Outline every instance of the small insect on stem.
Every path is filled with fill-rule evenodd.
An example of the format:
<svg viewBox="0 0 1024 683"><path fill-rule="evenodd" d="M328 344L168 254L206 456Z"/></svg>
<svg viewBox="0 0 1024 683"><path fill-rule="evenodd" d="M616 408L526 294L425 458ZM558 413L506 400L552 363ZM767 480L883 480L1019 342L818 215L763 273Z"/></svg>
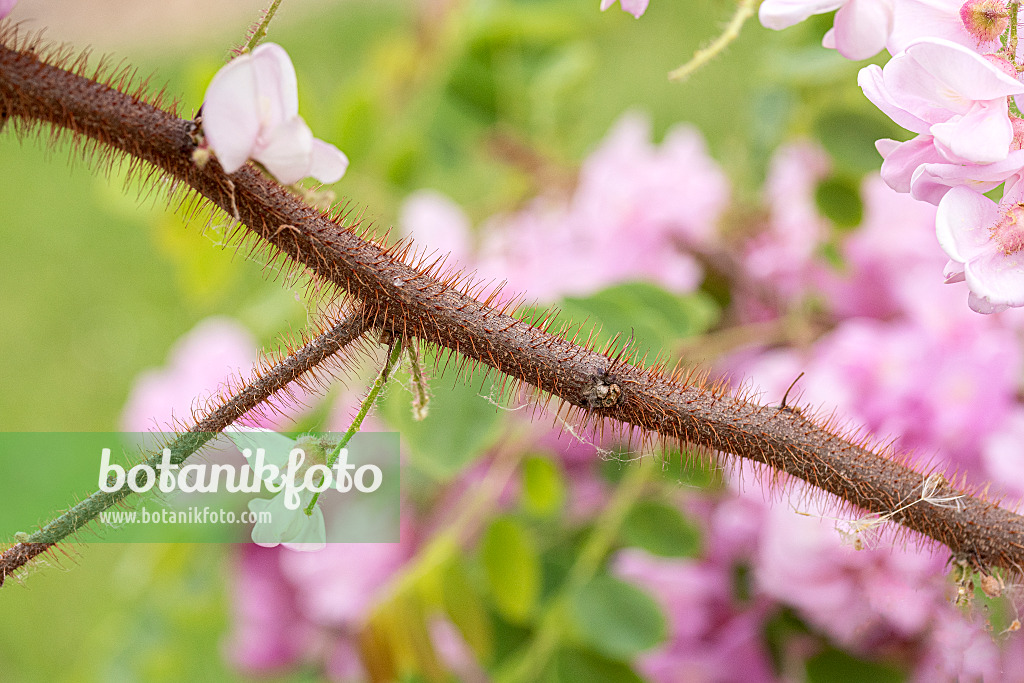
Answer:
<svg viewBox="0 0 1024 683"><path fill-rule="evenodd" d="M615 380L615 378L607 373L600 375L591 375L590 378L592 383L584 395L584 403L591 408L608 408L617 404L621 394L621 387Z"/></svg>

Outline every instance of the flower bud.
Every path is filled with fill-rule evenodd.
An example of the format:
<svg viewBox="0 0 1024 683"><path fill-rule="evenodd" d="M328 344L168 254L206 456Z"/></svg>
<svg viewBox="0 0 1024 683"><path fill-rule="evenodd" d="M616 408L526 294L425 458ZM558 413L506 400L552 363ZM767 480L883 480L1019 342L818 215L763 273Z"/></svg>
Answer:
<svg viewBox="0 0 1024 683"><path fill-rule="evenodd" d="M1009 25L1009 15L1006 3L1002 0L968 0L961 6L960 15L963 24L968 33L979 41L986 42L998 39L1007 29Z"/></svg>

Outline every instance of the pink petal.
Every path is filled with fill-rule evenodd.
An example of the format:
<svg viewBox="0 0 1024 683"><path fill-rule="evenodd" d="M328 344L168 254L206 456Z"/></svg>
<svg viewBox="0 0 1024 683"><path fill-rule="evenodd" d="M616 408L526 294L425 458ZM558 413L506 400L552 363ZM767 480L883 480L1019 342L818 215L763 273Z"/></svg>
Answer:
<svg viewBox="0 0 1024 683"><path fill-rule="evenodd" d="M979 192L986 192L994 188L1024 168L1024 151L1016 151L1010 153L1005 160L988 164L925 163L916 170L911 180L911 194L914 198L934 204L938 204L943 195L952 187L962 185Z"/></svg>
<svg viewBox="0 0 1024 683"><path fill-rule="evenodd" d="M298 116L297 80L294 67L286 51L280 46L274 43L263 43L251 52L260 103L260 108L263 113L262 125L266 128L273 128Z"/></svg>
<svg viewBox="0 0 1024 683"><path fill-rule="evenodd" d="M348 167L349 163L348 157L335 146L319 139L314 138L312 142L312 162L307 174L326 184L335 183L343 177Z"/></svg>
<svg viewBox="0 0 1024 683"><path fill-rule="evenodd" d="M978 53L966 47L943 39L931 38L911 44L905 52L919 63L923 69L954 90L960 96L973 100L990 100L1024 92L1024 84L1004 73Z"/></svg>
<svg viewBox="0 0 1024 683"><path fill-rule="evenodd" d="M313 150L313 135L309 128L301 118L294 118L275 128L267 145L253 154L253 158L263 164L269 172L285 185L292 184L309 175Z"/></svg>
<svg viewBox="0 0 1024 683"><path fill-rule="evenodd" d="M898 56L889 61L885 73L878 65L870 65L862 69L858 75L858 84L862 89L866 97L895 122L902 127L919 134L924 134L928 132L929 123L920 117L907 111L901 104L897 104L890 94L889 82L893 73L892 69L905 62L906 56Z"/></svg>
<svg viewBox="0 0 1024 683"><path fill-rule="evenodd" d="M966 264L965 271L967 283L971 291L987 303L993 305L1024 306L1024 254L1019 252L1008 255L994 246L991 250Z"/></svg>
<svg viewBox="0 0 1024 683"><path fill-rule="evenodd" d="M16 4L17 0L0 0L0 19L2 19L8 15Z"/></svg>
<svg viewBox="0 0 1024 683"><path fill-rule="evenodd" d="M944 280L944 284L952 284L966 281L966 277L964 273L964 264L951 260L945 265L943 272Z"/></svg>
<svg viewBox="0 0 1024 683"><path fill-rule="evenodd" d="M620 0L620 5L623 10L633 15L634 17L639 18L646 12L649 4L649 0Z"/></svg>
<svg viewBox="0 0 1024 683"><path fill-rule="evenodd" d="M845 57L852 60L866 59L876 54L883 49L892 25L893 13L892 4L887 0L851 0L839 9L834 20L834 39L836 49Z"/></svg>
<svg viewBox="0 0 1024 683"><path fill-rule="evenodd" d="M938 143L947 148L960 160L982 163L989 163L1003 160L1008 156L1010 143L1013 137L1013 130L1007 114L1007 105L1004 97L992 102L976 102L964 116L952 118L944 123L934 124L930 130Z"/></svg>
<svg viewBox="0 0 1024 683"><path fill-rule="evenodd" d="M941 38L973 48L980 47L978 51L983 53L993 51L998 48L998 40L994 46L985 45L978 46L977 41L966 32L959 14L963 0L900 0L895 3L893 27L888 39L887 46L890 53L895 55L914 42L924 37Z"/></svg>
<svg viewBox="0 0 1024 683"><path fill-rule="evenodd" d="M975 312L986 315L1001 312L1007 309L1009 306L994 304L980 297L973 292L969 292L968 306Z"/></svg>
<svg viewBox="0 0 1024 683"><path fill-rule="evenodd" d="M837 9L843 5L846 0L765 0L760 6L758 15L762 25L773 30L780 30L794 25L806 19L812 15L826 13Z"/></svg>
<svg viewBox="0 0 1024 683"><path fill-rule="evenodd" d="M966 187L953 187L940 201L936 217L936 232L939 243L952 260L962 263L967 263L990 250L989 228L998 220L999 214L996 204L985 196Z"/></svg>
<svg viewBox="0 0 1024 683"><path fill-rule="evenodd" d="M230 62L219 70L208 87L204 99L202 119L203 133L209 145L213 150L225 172L232 173L240 168L251 155L260 132L260 121L257 111L257 89L255 75L250 56L241 56Z"/></svg>
<svg viewBox="0 0 1024 683"><path fill-rule="evenodd" d="M908 194L911 190L911 181L915 172L922 164L942 161L934 147L932 135L919 135L911 140L901 143L891 140L880 140L876 142L876 147L884 158L881 170L881 177L894 191Z"/></svg>

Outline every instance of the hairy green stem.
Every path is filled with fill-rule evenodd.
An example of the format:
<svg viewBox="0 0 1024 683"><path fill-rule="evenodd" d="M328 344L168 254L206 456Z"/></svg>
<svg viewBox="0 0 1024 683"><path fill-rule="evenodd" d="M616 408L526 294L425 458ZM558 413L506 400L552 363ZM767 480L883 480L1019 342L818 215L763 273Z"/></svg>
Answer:
<svg viewBox="0 0 1024 683"><path fill-rule="evenodd" d="M219 433L251 410L258 407L289 384L319 365L366 332L369 327L365 311L360 310L346 316L331 329L315 338L267 372L255 374L255 379L240 390L191 429L175 438L167 447L171 452L171 462L178 465L205 445ZM127 480L120 488L111 492L97 491L35 532L0 554L0 587L6 578L29 561L55 544L80 530L102 512L123 501L133 493ZM161 462L162 452L144 461L154 469ZM144 484L146 475L140 471L137 484Z"/></svg>
<svg viewBox="0 0 1024 683"><path fill-rule="evenodd" d="M654 463L641 460L630 465L611 498L597 519L593 529L572 566L564 583L545 609L535 635L522 655L513 658L513 668L496 676L498 683L523 683L540 680L544 668L562 640L567 622L566 613L575 594L592 579L614 545L626 517L638 500L656 468Z"/></svg>
<svg viewBox="0 0 1024 683"><path fill-rule="evenodd" d="M387 361L360 406L359 411L335 448L327 458L326 467L331 468L339 458L341 452L360 428L362 423L375 403L381 390L386 383L401 355L402 349L402 341L397 339L392 342ZM316 491L305 511L306 516L312 515L321 491ZM317 487L324 481L322 475L318 480Z"/></svg>
<svg viewBox="0 0 1024 683"><path fill-rule="evenodd" d="M265 10L261 19L253 28L248 41L239 54L244 54L253 50L267 35L269 26L275 15L282 1L283 0L272 0L270 6Z"/></svg>

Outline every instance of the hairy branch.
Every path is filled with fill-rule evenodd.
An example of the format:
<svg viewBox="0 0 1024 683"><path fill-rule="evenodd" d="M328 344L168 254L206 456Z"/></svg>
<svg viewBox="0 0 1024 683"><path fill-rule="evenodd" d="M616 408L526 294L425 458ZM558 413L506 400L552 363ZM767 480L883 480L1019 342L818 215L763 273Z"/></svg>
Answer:
<svg viewBox="0 0 1024 683"><path fill-rule="evenodd" d="M301 347L267 372L256 372L253 380L188 430L180 435L167 445L171 452L170 462L179 464L200 449L219 433L249 412L262 406L268 399L305 375L369 330L368 319L362 308L344 317L333 327ZM79 503L27 538L17 543L0 554L0 586L11 575L37 556L53 547L56 543L79 531L103 511L121 502L133 492L126 480L121 487L111 492L98 491ZM146 463L153 469L159 464L162 456L158 454L151 457Z"/></svg>
<svg viewBox="0 0 1024 683"><path fill-rule="evenodd" d="M305 267L317 281L332 283L362 301L369 324L409 339L416 338L449 349L564 401L586 423L602 426L609 420L622 429L632 428L765 464L948 546L956 557L986 572L998 566L1019 573L1024 565L1024 518L961 489L939 474L918 471L892 453L843 436L837 427L792 408L763 406L708 383L698 374L632 366L621 352L613 357L551 334L492 305L495 295L479 300L452 279L439 277L437 268L410 263L410 243L387 247L370 241L306 204L250 164L228 176L214 160L199 168L193 161L195 125L141 99L48 63L31 50L15 49L9 35L0 47L0 109L24 132L41 122L96 141L153 165L177 183L184 183L240 222L254 235ZM956 498L956 507L928 502Z"/></svg>

